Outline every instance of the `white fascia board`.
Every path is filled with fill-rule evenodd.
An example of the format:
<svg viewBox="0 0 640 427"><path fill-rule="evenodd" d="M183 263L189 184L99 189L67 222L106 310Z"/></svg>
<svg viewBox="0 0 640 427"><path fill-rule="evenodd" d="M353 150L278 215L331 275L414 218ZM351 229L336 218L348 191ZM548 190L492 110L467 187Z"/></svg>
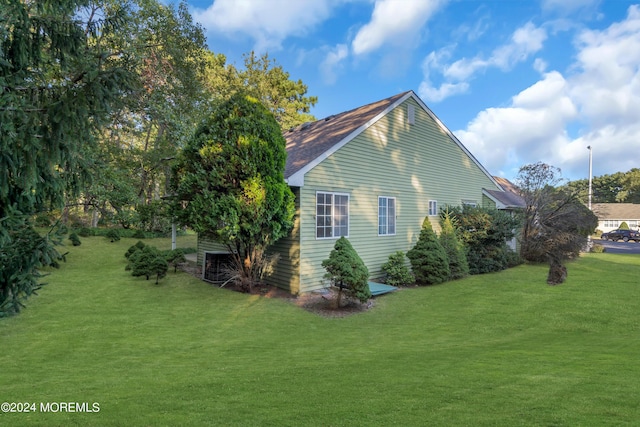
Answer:
<svg viewBox="0 0 640 427"><path fill-rule="evenodd" d="M304 186L304 175L341 148L369 127L371 126L410 97L416 95L411 91L401 98L399 99L373 118L355 130L305 166L285 180L289 186L300 187Z"/></svg>

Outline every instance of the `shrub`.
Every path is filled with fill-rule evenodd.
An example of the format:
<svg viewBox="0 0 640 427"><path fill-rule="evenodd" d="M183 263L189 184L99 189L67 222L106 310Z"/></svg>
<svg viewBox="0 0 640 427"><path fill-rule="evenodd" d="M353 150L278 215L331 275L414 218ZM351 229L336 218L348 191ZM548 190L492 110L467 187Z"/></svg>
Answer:
<svg viewBox="0 0 640 427"><path fill-rule="evenodd" d="M447 280L450 274L448 257L444 249L438 239L427 216L423 222L421 231L418 240L413 248L406 253L411 263L413 272L418 285L425 285L442 283Z"/></svg>
<svg viewBox="0 0 640 427"><path fill-rule="evenodd" d="M80 236L83 237L89 237L94 235L95 234L93 229L92 228L83 227L76 233Z"/></svg>
<svg viewBox="0 0 640 427"><path fill-rule="evenodd" d="M177 272L177 267L182 263L186 262L185 252L179 248L178 249L170 250L166 252L165 257L167 262L174 267L174 273Z"/></svg>
<svg viewBox="0 0 640 427"><path fill-rule="evenodd" d="M509 213L492 208L490 209L466 205L462 207L449 207L449 211L459 226L460 237L465 245L470 274L480 274L503 270L508 267L509 251L506 242L514 237L514 232L520 225L519 219L512 217Z"/></svg>
<svg viewBox="0 0 640 427"><path fill-rule="evenodd" d="M454 226L454 222L449 212L447 211L442 213L441 220L441 226L442 230L438 240L447 254L449 270L450 270L449 279L458 279L467 276L469 273L469 268L464 245L458 237Z"/></svg>
<svg viewBox="0 0 640 427"><path fill-rule="evenodd" d="M69 235L69 239L71 242L73 246L77 246L81 245L81 243L80 239L76 233L74 232Z"/></svg>
<svg viewBox="0 0 640 427"><path fill-rule="evenodd" d="M624 221L620 224L619 229L622 230L628 230L630 229L629 226L626 221Z"/></svg>
<svg viewBox="0 0 640 427"><path fill-rule="evenodd" d="M596 243L593 243L591 248L590 251L590 252L595 253L602 253L606 252L606 248L604 245Z"/></svg>
<svg viewBox="0 0 640 427"><path fill-rule="evenodd" d="M514 267L523 263L524 262L522 258L518 252L511 250L506 250L505 252L507 267L508 268Z"/></svg>
<svg viewBox="0 0 640 427"><path fill-rule="evenodd" d="M110 239L111 242L119 241L120 239L120 234L117 229L109 229L105 236L106 238Z"/></svg>
<svg viewBox="0 0 640 427"><path fill-rule="evenodd" d="M142 230L137 229L132 235L133 238L142 239L146 238L146 233Z"/></svg>
<svg viewBox="0 0 640 427"><path fill-rule="evenodd" d="M163 254L156 247L144 245L144 248L136 250L129 256L129 268L133 277L145 276L147 280L154 275L156 276L156 284L159 284L159 279L164 277L166 275L168 268L167 262Z"/></svg>
<svg viewBox="0 0 640 427"><path fill-rule="evenodd" d="M368 284L368 270L364 263L348 240L344 236L336 241L334 248L330 253L329 258L323 261L322 265L327 271L325 278L330 279L332 285L338 288L338 297L336 303L338 309L341 305L341 299L343 293L350 297L356 298L361 302L367 301L371 296L370 290Z"/></svg>
<svg viewBox="0 0 640 427"><path fill-rule="evenodd" d="M415 278L405 263L405 255L402 251L398 251L393 254L389 255L388 261L382 265L381 269L386 275L386 283L392 286L404 286L409 285L415 282Z"/></svg>
<svg viewBox="0 0 640 427"><path fill-rule="evenodd" d="M133 245L129 248L125 254L125 256L128 260L132 254L137 251L142 249L146 246L143 242L139 241L134 245Z"/></svg>

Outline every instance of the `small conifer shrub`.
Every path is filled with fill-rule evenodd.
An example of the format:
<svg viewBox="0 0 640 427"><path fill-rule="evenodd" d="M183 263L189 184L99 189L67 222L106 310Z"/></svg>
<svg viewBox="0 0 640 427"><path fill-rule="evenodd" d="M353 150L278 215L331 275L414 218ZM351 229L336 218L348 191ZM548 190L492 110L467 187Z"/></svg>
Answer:
<svg viewBox="0 0 640 427"><path fill-rule="evenodd" d="M464 245L457 235L453 218L446 210L441 217L441 233L439 237L439 242L444 249L447 255L450 273L449 278L452 279L458 279L467 276L469 273L469 267L466 255L466 251Z"/></svg>
<svg viewBox="0 0 640 427"><path fill-rule="evenodd" d="M405 262L406 258L404 252L398 251L388 256L388 261L380 267L386 275L385 283L392 286L406 286L414 283L415 279Z"/></svg>
<svg viewBox="0 0 640 427"><path fill-rule="evenodd" d="M76 233L71 233L68 238L71 242L73 246L77 246L81 245L81 243L80 239Z"/></svg>
<svg viewBox="0 0 640 427"><path fill-rule="evenodd" d="M420 234L415 246L407 252L407 256L410 260L417 285L426 285L442 283L448 279L450 274L448 258L446 253L433 229L428 217L425 217Z"/></svg>
<svg viewBox="0 0 640 427"><path fill-rule="evenodd" d="M340 308L343 293L349 297L355 298L361 302L366 302L371 296L370 290L368 284L368 270L364 263L350 243L345 237L342 237L336 241L334 248L330 253L329 258L323 261L322 265L327 271L324 277L331 281L332 285L338 288L338 296L336 302L337 308Z"/></svg>

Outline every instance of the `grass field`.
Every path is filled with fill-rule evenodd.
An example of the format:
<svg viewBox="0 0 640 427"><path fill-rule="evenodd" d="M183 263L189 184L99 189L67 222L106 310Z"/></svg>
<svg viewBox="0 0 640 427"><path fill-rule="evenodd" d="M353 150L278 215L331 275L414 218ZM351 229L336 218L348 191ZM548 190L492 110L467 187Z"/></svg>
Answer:
<svg viewBox="0 0 640 427"><path fill-rule="evenodd" d="M611 426L638 425L640 418L640 303L639 256L590 253L570 265L567 283L553 288L545 284L547 269L543 266L522 266L496 274L477 276L437 286L404 290L378 298L372 310L344 318L326 318L305 311L282 300L239 294L215 288L182 273L170 274L157 285L125 273L123 252L137 240L127 238L113 244L98 237L82 239L82 246L69 248L68 262L47 277L48 284L20 315L0 321L0 402L35 402L38 411L29 413L0 413L0 425L93 426L263 425L288 426L398 425ZM40 413L40 402L97 402L99 413ZM169 240L151 240L152 244L169 247Z"/></svg>

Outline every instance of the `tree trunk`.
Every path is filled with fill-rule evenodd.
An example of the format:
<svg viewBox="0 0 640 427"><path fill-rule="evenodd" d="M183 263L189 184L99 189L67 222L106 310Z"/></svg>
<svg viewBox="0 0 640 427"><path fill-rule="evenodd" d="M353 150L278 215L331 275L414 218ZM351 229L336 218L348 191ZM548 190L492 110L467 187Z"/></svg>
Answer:
<svg viewBox="0 0 640 427"><path fill-rule="evenodd" d="M547 282L550 285L557 285L562 283L566 280L567 274L567 270L565 266L561 263L559 259L553 258L550 261L550 267L548 275Z"/></svg>

